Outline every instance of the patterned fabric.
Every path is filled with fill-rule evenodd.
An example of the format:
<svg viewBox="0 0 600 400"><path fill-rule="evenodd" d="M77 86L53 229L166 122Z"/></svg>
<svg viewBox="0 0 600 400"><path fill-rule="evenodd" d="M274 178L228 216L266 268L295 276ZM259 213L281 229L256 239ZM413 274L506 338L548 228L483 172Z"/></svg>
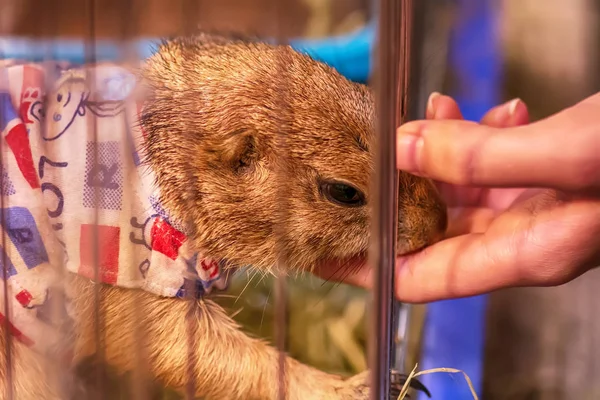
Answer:
<svg viewBox="0 0 600 400"><path fill-rule="evenodd" d="M100 281L125 288L139 288L161 296L176 297L205 295L213 289L225 289L227 281L222 271L222 263L205 257L190 246L181 226L171 219L158 202L159 194L152 171L140 161L144 156L141 144L145 136L137 122L141 107L134 99L135 79L125 68L109 64L99 64L89 68L69 68L65 63L27 64L6 60L0 62L0 130L2 134L0 175L2 200L0 222L3 238L0 248L0 263L7 279L11 330L21 340L43 352L60 337L40 315L51 287L57 283L62 268L93 280L97 261ZM4 285L0 285L0 303L4 298ZM194 288L194 293L186 293L186 288Z"/></svg>

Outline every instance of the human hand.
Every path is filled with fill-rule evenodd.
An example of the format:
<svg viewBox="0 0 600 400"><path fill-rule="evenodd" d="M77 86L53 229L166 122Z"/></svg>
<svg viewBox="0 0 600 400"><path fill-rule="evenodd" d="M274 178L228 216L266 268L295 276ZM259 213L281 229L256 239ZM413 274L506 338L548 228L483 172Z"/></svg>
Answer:
<svg viewBox="0 0 600 400"><path fill-rule="evenodd" d="M573 279L600 263L600 93L545 120L527 125L528 113L525 105L518 101L494 108L478 123L463 121L457 105L450 97L433 96L429 103L427 117L438 121L416 121L405 124L398 130L397 151L398 168L434 179L449 206L449 227L446 239L418 253L398 258L396 266L396 296L404 302L421 302L480 294L505 287L558 285ZM372 272L368 265L358 268L355 264L343 281L367 287L371 286ZM323 278L336 280L335 267L325 266L318 271Z"/></svg>

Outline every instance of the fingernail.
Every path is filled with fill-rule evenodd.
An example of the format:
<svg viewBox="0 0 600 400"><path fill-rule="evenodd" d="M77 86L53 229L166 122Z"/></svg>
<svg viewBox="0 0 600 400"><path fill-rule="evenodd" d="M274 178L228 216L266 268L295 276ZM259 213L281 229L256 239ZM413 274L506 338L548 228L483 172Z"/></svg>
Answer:
<svg viewBox="0 0 600 400"><path fill-rule="evenodd" d="M496 116L495 115L496 122L504 126L508 126L511 122L516 114L518 106L521 101L518 97L514 99L509 101L505 103L500 107L498 109Z"/></svg>
<svg viewBox="0 0 600 400"><path fill-rule="evenodd" d="M515 114L517 107L521 101L519 98L516 98L512 100L507 104L508 115L509 117L513 117Z"/></svg>
<svg viewBox="0 0 600 400"><path fill-rule="evenodd" d="M427 111L426 109L427 114L427 118L434 118L435 116L435 105L434 101L441 95L439 92L432 92L429 97L427 105Z"/></svg>
<svg viewBox="0 0 600 400"><path fill-rule="evenodd" d="M404 171L411 172L419 172L420 158L424 142L423 138L418 134L405 131L399 131L399 134L397 138L397 168Z"/></svg>

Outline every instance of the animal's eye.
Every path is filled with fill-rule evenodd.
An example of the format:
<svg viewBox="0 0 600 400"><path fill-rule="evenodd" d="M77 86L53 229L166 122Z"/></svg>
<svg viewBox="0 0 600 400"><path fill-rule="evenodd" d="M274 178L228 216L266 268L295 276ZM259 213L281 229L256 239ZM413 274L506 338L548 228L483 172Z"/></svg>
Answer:
<svg viewBox="0 0 600 400"><path fill-rule="evenodd" d="M321 189L327 199L333 202L344 206L353 207L358 207L365 204L365 199L363 194L357 189L345 183L333 182L326 182L322 184Z"/></svg>
<svg viewBox="0 0 600 400"><path fill-rule="evenodd" d="M57 96L57 102L61 102L63 97L61 93L58 93Z"/></svg>

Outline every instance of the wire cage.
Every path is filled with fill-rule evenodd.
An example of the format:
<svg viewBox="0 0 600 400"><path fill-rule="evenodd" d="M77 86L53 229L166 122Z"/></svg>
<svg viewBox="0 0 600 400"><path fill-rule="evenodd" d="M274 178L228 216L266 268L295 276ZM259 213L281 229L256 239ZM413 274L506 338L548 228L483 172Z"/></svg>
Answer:
<svg viewBox="0 0 600 400"><path fill-rule="evenodd" d="M219 2L204 0L48 0L44 2L0 0L0 120L3 138L0 144L2 202L0 263L3 267L2 308L3 371L0 375L1 399L349 398L345 384L354 380L355 398L397 399L403 383L390 369L407 375L418 361L420 368L453 367L467 372L477 395L483 391L486 296L441 302L423 306L398 303L394 295L395 254L403 240L397 240L399 172L395 168L395 130L401 123L424 117L428 94L436 90L454 94L466 119L476 120L504 97L501 84L503 62L494 0L223 0ZM130 72L156 55L160 38L194 35L201 31L251 34L272 45L290 45L293 50L332 67L350 81L366 84L374 89L372 175L368 181L370 213L368 260L373 267L372 291L285 270L294 260L292 230L295 192L280 192L277 205L243 209L249 217L268 220L274 237L269 268L230 264L225 260L212 260L190 248L188 237L200 237L194 210L170 210L154 190L157 176L173 178L174 182L159 189L183 202L216 195L180 183L203 179L196 171L181 170L179 175L143 159L148 125L162 132L212 106L209 121L197 122L201 131L219 111L206 92L182 109L163 107L155 118L138 98L137 85ZM289 59L263 56L257 64L273 63L271 78L252 83L270 94L269 107L276 111L260 125L269 126L272 143L280 160L291 160L298 150L292 141L292 84L272 87L278 76L288 76ZM419 376L426 389L410 394L418 398L471 398L470 388L452 377ZM183 76L171 75L183 56L163 55L162 74L156 73L154 91L176 87L174 99L191 83ZM243 75L234 69L220 76L228 111L251 106L240 99L249 94L238 89ZM173 158L188 162L195 157L186 138L175 136L168 145L153 143L163 165L170 166ZM248 243L222 229L228 244L213 249L235 248L249 254L264 243ZM297 172L278 165L269 169L277 188L287 188ZM212 197L219 205L243 203L250 186L225 200ZM241 114L232 113L218 119L221 125L235 124ZM224 157L237 151L234 142L218 144ZM235 162L242 168L253 162L251 151ZM323 239L316 228L307 245ZM244 213L230 215L243 228ZM329 144L310 141L317 153ZM248 134L252 152L261 150ZM134 247L151 252L141 258ZM327 90L307 77L314 89ZM338 240L347 240L345 232L339 231ZM218 206L208 218L218 218Z"/></svg>
<svg viewBox="0 0 600 400"><path fill-rule="evenodd" d="M140 273L145 280L160 256L140 261L122 247L122 238L166 255L186 240L159 203L141 204L155 208L146 221L119 212L135 205L131 202L137 191L152 184L143 173L136 179L135 169L144 164L136 147L144 128L134 120L142 116L139 105L121 99L133 84L115 63L129 67L150 56L158 49L150 43L158 37L194 34L198 28L256 31L270 43L291 43L295 49L339 67L351 80L366 81L371 72L376 95L378 145L375 166L370 259L375 268L370 337L371 398L389 398L391 366L404 371L409 308L393 300L398 183L392 134L399 123L423 114L424 95L443 82L443 68L422 79L426 16L434 14L435 8L425 2L337 2L339 16L323 17L317 2L275 1L230 1L219 5L206 1L159 2L87 0L83 2L47 1L43 6L5 1L2 9L15 17L4 21L5 37L0 48L4 65L2 120L4 125L2 202L4 287L5 398L113 398L119 390L131 398L154 398L152 382L157 380L155 366L149 361L157 347L146 342L162 335L149 331L169 326L152 327L147 318L158 307L148 300L114 294L103 285L114 283L133 291ZM196 337L198 319L210 319L210 307L188 298L213 283L213 269L222 267L207 260L197 261L209 276L200 283L186 275L175 296L185 298L185 319L171 321L182 326L182 343L165 343L164 351L181 354L169 360L186 376L161 380L187 398L197 398L203 383L195 374L202 341ZM273 332L268 333L279 351L279 397L286 395L286 354L289 350L290 295L294 289L277 267L272 274L280 278L269 282L272 301L260 300L272 312ZM328 41L349 41L349 37L317 40L308 36L333 34L333 20L352 14L358 19L373 21L360 34L373 36L354 54L369 62L373 43L377 43L371 65L352 71L351 52L328 53L322 50ZM22 365L40 376L47 393L35 393L20 377ZM90 375L79 380L70 362L86 347L94 362L77 373ZM46 358L27 366L20 360L28 355L21 342L40 347ZM23 201L18 192L13 197L16 166L31 190ZM110 369L131 374L127 388L112 388ZM276 138L278 151L286 153L287 126L284 121ZM277 266L286 266L286 247L277 243ZM283 87L274 107L284 114L287 88ZM121 131L121 140L102 143L106 130ZM121 263L139 266L129 276L118 269ZM134 165L119 161L119 153L131 152ZM70 282L73 271L87 278L86 284ZM52 147L67 131L78 133L71 139L62 138L62 146ZM273 212L286 215L286 197ZM45 235L53 235L60 247L48 244ZM19 332L22 321L37 328ZM367 358L351 366L363 370ZM66 183L60 173L73 170ZM83 190L73 183L84 176ZM26 141L37 133L43 141ZM275 73L283 73L284 65L276 65ZM83 207L71 199L81 195ZM83 344L81 330L90 330ZM346 298L365 296L345 293ZM77 210L86 216L81 223ZM115 354L117 348L130 354ZM12 203L17 196L23 204ZM280 179L289 179L282 170Z"/></svg>
<svg viewBox="0 0 600 400"><path fill-rule="evenodd" d="M214 2L182 1L173 3L132 1L116 2L88 0L84 2L54 1L45 3L42 9L11 4L13 13L24 13L27 24L13 24L9 32L22 38L9 37L2 45L3 58L37 62L44 77L40 92L55 95L58 102L68 103L76 87L56 95L55 82L69 67L105 62L134 63L151 55L155 48L148 45L148 37L193 34L199 24L205 28L222 27L244 21L272 42L290 42L298 50L335 65L349 77L363 82L373 72L378 117L376 131L380 132L374 184L375 189L371 257L375 270L371 339L371 398L384 398L390 392L389 367L404 369L408 306L396 304L393 298L397 189L398 176L394 166L393 130L402 122L423 115L426 94L443 83L445 52L439 48L446 42L447 31L431 29L440 19L439 4L406 0L401 2L381 1L372 6L358 1L347 8L375 22L353 38L302 40L302 18L296 18L297 2L237 2L216 6ZM66 382L73 379L62 358L74 339L64 302L69 293L67 268L61 265L46 301L51 305L45 317L62 329L58 336L38 330L36 340L49 343L55 357L44 367L64 392L76 390ZM105 240L111 229L97 221L108 218L97 209L100 203L109 208L102 185L91 185L83 195L94 218L79 239L80 262L87 268L87 278L101 283L115 279L106 271L115 252ZM114 363L114 354L107 350L106 334L114 323L106 320L112 309L100 284L93 284L86 293L91 308L88 315L97 365L84 398L111 396L104 364ZM138 302L130 309L134 340L129 345L133 388L128 391L133 398L148 398L150 380L143 323L151 303ZM125 127L123 146L129 146L134 134L130 131L131 115L119 108L125 106L114 99L102 104L83 93L69 119L55 112L53 121L65 127L47 135L43 122L39 127L45 140L52 141L63 135L78 116L93 115L97 117L122 115ZM47 212L51 229L60 232L67 223L63 213L65 199L61 190L51 181L44 182L50 168L66 168L68 164L43 155L37 160L31 159L34 174L32 187L53 198L43 202L54 205ZM285 331L289 316L289 286L281 275L273 284L273 340L280 351L280 372L283 383L288 336ZM132 171L115 171L111 158L120 148L102 149L92 146L87 151L92 166L81 165L88 177L98 172L97 183L119 186ZM35 307L28 291L15 293L11 285L13 254L7 241L14 237L3 235L4 260L4 297L6 333L14 329L10 316L20 317L21 310L11 308L10 296L20 296L30 309ZM11 115L20 120L19 129L31 122L46 121L50 113L41 105L42 93L23 89L18 114L10 114L10 98L4 101L4 121ZM194 335L194 316L208 312L191 300L187 316L186 346L188 352L183 361L193 372L194 355L192 349L199 345ZM11 335L6 334L6 397L14 399L13 363L20 354L11 350L16 344ZM353 41L357 56L368 61L373 42L377 43L372 65L351 62L352 51L328 53L323 48L333 49L330 41ZM195 378L188 370L184 387L178 387L189 399L197 396ZM90 131L94 142L98 142L101 121L93 117L79 128ZM145 245L146 224L131 218L130 225L141 230L139 238L131 231L130 238ZM98 82L97 70L85 70L77 82ZM27 82L32 69L25 66L18 78L33 88L37 82ZM53 254L42 257L49 264L63 264L65 259ZM196 289L193 282L180 288L180 292L193 293ZM140 271L147 274L153 261L140 262ZM18 79L11 75L2 78L8 88ZM119 81L113 95L124 89L126 77ZM313 14L312 26L319 26L319 10ZM281 149L285 152L285 130L282 126ZM356 45L366 35L371 35L363 47ZM31 216L27 227L41 223ZM3 156L14 150L9 141L9 149L2 149ZM13 218L9 214L2 218L8 225ZM50 262L50 257L57 257L63 262ZM321 35L330 33L327 28L321 28ZM10 181L1 186L10 189ZM285 258L276 262L285 265ZM59 234L66 243L70 240Z"/></svg>

